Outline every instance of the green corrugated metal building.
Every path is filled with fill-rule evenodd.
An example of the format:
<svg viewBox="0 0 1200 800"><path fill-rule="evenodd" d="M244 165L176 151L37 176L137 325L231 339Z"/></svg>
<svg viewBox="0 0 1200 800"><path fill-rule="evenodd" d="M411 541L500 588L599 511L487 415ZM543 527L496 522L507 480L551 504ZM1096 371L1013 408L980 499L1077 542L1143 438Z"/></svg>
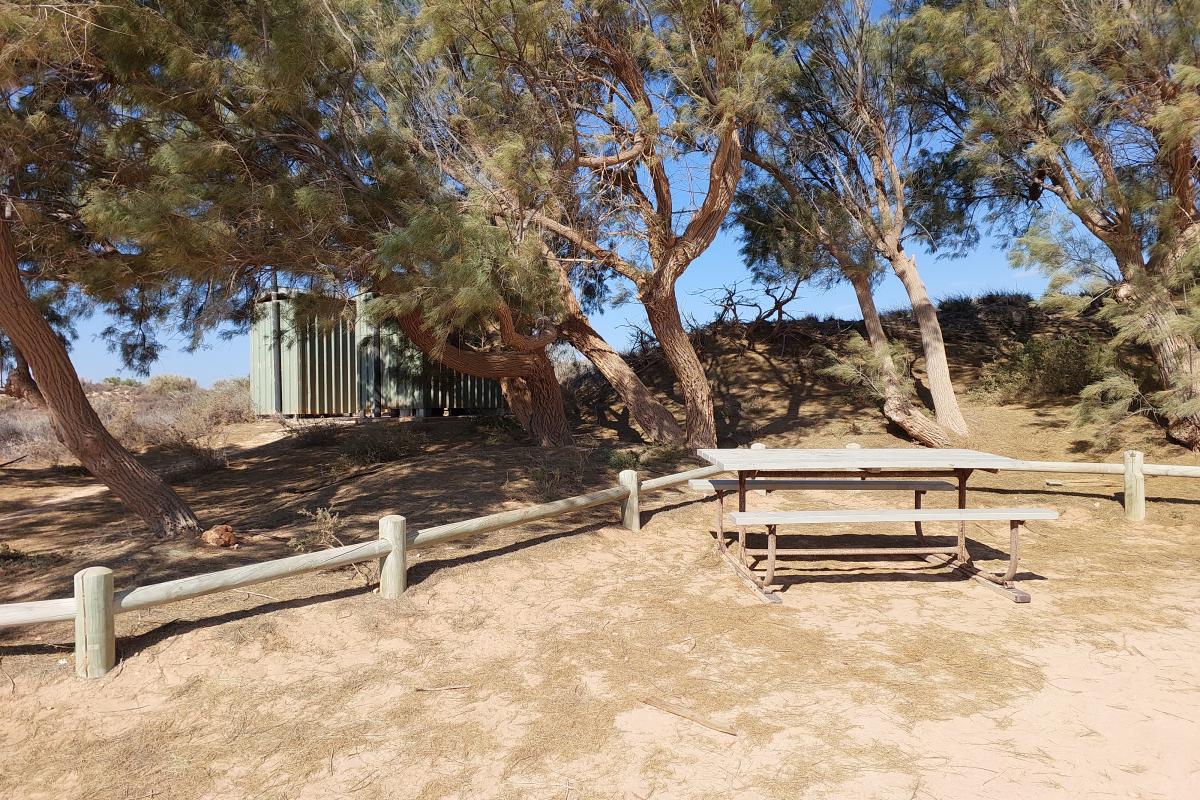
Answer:
<svg viewBox="0 0 1200 800"><path fill-rule="evenodd" d="M251 391L254 408L258 415L313 416L378 415L441 415L445 413L480 413L500 411L505 407L498 382L459 373L432 362L393 325L373 325L362 312L365 296L356 301L354 320L343 315L302 310L290 295L282 292L262 298L257 304L251 331Z"/></svg>

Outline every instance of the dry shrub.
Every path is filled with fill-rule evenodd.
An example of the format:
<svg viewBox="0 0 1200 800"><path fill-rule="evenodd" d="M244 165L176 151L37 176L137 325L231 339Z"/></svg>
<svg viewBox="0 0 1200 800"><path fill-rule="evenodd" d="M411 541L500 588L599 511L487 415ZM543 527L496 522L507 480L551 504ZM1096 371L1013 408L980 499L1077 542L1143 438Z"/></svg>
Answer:
<svg viewBox="0 0 1200 800"><path fill-rule="evenodd" d="M42 569L57 564L64 560L60 554L52 553L31 554L11 547L7 544L0 543L0 573L11 570L28 569L33 570Z"/></svg>
<svg viewBox="0 0 1200 800"><path fill-rule="evenodd" d="M111 385L100 385L99 391L91 393L89 399L105 427L124 446L134 451L152 447L159 447L182 454L194 470L208 471L226 465L225 439L220 429L226 425L254 420L247 379L218 381L209 389L198 389L194 380L177 376L157 376L145 387L123 387L114 391ZM24 456L29 462L53 465L76 463L74 457L57 441L46 414L23 403L7 403L0 410L0 463Z"/></svg>
<svg viewBox="0 0 1200 800"><path fill-rule="evenodd" d="M283 420L282 425L289 439L298 447L319 447L331 445L337 442L341 426L336 423L327 420L307 421L291 421Z"/></svg>
<svg viewBox="0 0 1200 800"><path fill-rule="evenodd" d="M312 511L306 509L299 512L300 516L308 520L310 524L308 528L296 533L289 539L288 544L292 549L302 553L312 552L344 546L345 542L341 538L345 525L332 505L325 507L318 507ZM348 565L365 581L370 582L372 577L368 569L360 564Z"/></svg>
<svg viewBox="0 0 1200 800"><path fill-rule="evenodd" d="M394 462L419 454L424 443L424 437L418 434L408 425L385 425L368 425L347 438L342 446L339 460L343 467L360 467Z"/></svg>
<svg viewBox="0 0 1200 800"><path fill-rule="evenodd" d="M198 384L194 379L184 376L169 374L153 375L145 385L145 390L152 394L165 395L181 394L197 390Z"/></svg>

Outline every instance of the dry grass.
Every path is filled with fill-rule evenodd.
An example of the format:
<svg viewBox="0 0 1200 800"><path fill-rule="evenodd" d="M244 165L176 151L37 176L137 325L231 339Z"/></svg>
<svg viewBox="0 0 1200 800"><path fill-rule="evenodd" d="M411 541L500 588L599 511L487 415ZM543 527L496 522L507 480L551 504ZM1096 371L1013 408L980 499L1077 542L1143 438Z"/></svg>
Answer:
<svg viewBox="0 0 1200 800"><path fill-rule="evenodd" d="M224 467L225 440L221 427L233 424L252 422L255 418L250 404L248 380L217 381L211 389L199 389L191 379L158 375L145 386L88 385L89 399L108 430L126 447L135 451L156 448L176 456L182 471L207 471ZM21 457L23 466L77 465L77 460L56 440L45 413L5 397L8 402L0 405L0 463Z"/></svg>

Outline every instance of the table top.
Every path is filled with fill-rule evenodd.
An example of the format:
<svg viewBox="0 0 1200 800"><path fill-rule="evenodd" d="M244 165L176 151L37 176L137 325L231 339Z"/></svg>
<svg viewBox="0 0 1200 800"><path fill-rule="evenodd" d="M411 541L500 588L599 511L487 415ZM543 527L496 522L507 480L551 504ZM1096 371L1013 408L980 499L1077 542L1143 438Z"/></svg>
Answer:
<svg viewBox="0 0 1200 800"><path fill-rule="evenodd" d="M727 471L822 471L868 469L895 470L941 470L964 469L1001 470L1014 467L1018 462L1010 458L984 452L964 449L902 448L858 448L812 449L772 448L760 449L738 448L734 449L702 449L697 451L700 458Z"/></svg>

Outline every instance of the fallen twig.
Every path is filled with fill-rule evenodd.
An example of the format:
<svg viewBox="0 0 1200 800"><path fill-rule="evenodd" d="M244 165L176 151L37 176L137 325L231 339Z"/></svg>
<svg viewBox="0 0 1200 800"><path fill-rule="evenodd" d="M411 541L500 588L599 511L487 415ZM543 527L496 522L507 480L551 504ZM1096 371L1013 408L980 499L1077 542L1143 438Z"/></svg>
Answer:
<svg viewBox="0 0 1200 800"><path fill-rule="evenodd" d="M6 467L10 465L18 462L22 460L28 456L22 455L16 458L6 462L0 464L0 468Z"/></svg>
<svg viewBox="0 0 1200 800"><path fill-rule="evenodd" d="M425 692L445 691L452 690L465 689L470 688L470 685L444 685L446 686L424 687L414 687L414 691Z"/></svg>
<svg viewBox="0 0 1200 800"><path fill-rule="evenodd" d="M647 697L641 699L642 703L693 722L709 729L732 736L738 736L737 732L732 729L723 726L701 717L686 709L657 698Z"/></svg>

